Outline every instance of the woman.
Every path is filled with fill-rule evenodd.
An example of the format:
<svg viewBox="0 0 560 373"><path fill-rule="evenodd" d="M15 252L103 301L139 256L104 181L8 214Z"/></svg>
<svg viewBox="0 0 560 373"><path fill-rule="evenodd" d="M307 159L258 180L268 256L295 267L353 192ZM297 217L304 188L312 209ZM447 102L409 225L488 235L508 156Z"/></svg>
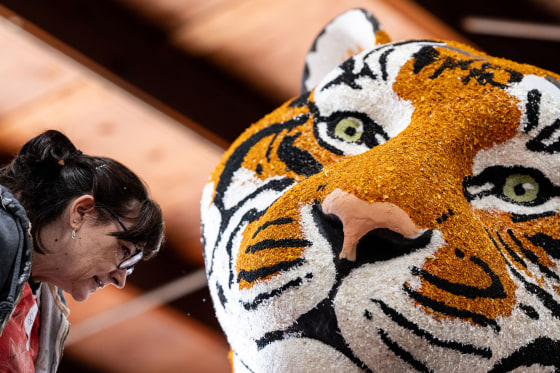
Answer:
<svg viewBox="0 0 560 373"><path fill-rule="evenodd" d="M149 198L146 188L136 175L123 165L111 159L85 155L78 151L68 138L58 131L49 130L27 142L13 161L0 171L0 372L56 372L69 327L67 320L68 313L62 291L66 292L79 302L98 289L111 284L121 289L137 261L151 259L162 246L164 224L159 206Z"/></svg>

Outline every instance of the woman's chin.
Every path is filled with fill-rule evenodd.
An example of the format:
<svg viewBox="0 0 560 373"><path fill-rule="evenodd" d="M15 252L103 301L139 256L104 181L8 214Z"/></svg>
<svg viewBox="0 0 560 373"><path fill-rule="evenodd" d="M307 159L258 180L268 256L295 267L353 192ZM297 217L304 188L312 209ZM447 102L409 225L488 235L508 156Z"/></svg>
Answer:
<svg viewBox="0 0 560 373"><path fill-rule="evenodd" d="M76 301L78 302L82 302L85 301L88 297L91 291L87 291L81 290L79 291L75 291L71 293L72 298ZM91 293L95 292L95 290L94 289Z"/></svg>

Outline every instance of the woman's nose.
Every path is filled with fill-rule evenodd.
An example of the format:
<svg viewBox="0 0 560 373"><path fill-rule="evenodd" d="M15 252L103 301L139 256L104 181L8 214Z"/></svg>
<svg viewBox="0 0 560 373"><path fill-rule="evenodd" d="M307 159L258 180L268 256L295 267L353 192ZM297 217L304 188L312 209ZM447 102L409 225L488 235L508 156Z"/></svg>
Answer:
<svg viewBox="0 0 560 373"><path fill-rule="evenodd" d="M112 284L118 288L123 288L126 282L127 273L126 269L117 269L110 273L110 279Z"/></svg>
<svg viewBox="0 0 560 373"><path fill-rule="evenodd" d="M356 250L359 240L366 234L374 229L383 228L396 232L407 238L416 238L425 231L416 226L407 213L397 206L386 202L376 202L372 203L362 200L351 194L338 189L336 189L325 198L322 203L322 209L325 214L332 214L338 217L343 225L344 240L342 249L338 258L352 261L356 261Z"/></svg>

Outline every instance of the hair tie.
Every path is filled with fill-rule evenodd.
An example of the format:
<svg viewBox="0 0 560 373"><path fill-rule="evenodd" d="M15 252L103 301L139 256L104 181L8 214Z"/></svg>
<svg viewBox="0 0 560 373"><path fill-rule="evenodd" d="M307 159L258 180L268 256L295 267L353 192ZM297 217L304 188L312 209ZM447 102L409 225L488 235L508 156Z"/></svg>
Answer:
<svg viewBox="0 0 560 373"><path fill-rule="evenodd" d="M79 150L75 150L66 157L66 159L59 159L57 163L62 166L65 166L67 161L73 160L75 158L82 154L83 153Z"/></svg>

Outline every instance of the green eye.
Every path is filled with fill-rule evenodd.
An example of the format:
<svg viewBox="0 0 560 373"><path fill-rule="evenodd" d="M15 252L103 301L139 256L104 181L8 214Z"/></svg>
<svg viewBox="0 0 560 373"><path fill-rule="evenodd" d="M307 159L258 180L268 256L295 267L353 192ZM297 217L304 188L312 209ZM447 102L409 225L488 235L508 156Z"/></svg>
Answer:
<svg viewBox="0 0 560 373"><path fill-rule="evenodd" d="M360 129L362 125L358 120L350 118L346 118L348 119L343 119L337 123L335 130L335 135L340 138L349 142L358 142L361 138L363 133Z"/></svg>
<svg viewBox="0 0 560 373"><path fill-rule="evenodd" d="M507 177L504 185L503 192L506 197L514 202L523 203L531 202L537 199L539 192L539 183L531 176L524 174L512 174Z"/></svg>

